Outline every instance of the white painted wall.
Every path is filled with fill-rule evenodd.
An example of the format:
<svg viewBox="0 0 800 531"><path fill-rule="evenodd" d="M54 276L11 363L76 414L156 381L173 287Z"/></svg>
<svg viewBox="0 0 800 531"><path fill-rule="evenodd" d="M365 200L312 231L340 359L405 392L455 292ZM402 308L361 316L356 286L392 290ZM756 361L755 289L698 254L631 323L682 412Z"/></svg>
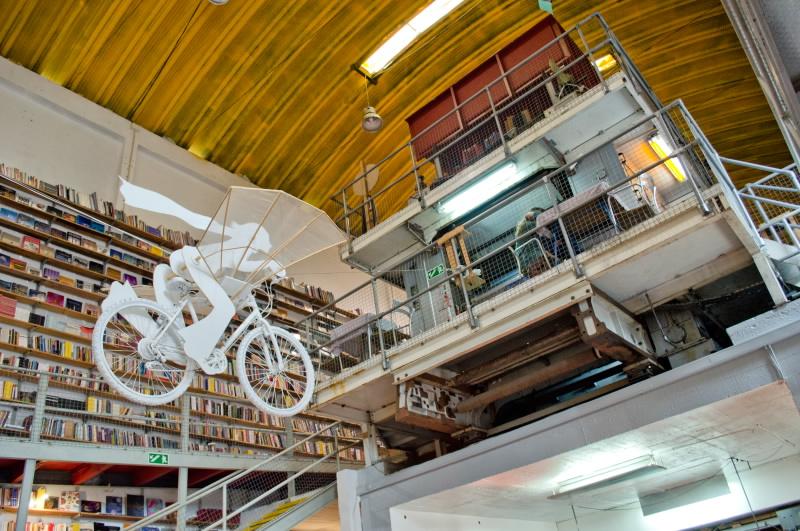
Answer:
<svg viewBox="0 0 800 531"><path fill-rule="evenodd" d="M390 513L392 531L557 531L556 524L551 522L539 522L535 521L459 515L440 513L413 511L391 508Z"/></svg>
<svg viewBox="0 0 800 531"><path fill-rule="evenodd" d="M202 159L98 105L4 58L0 59L0 161L19 168L48 182L65 184L85 193L97 192L99 197L123 207L118 191L118 175L136 184L156 190L193 210L212 215L230 185L253 186L250 182ZM166 224L174 228L188 227L175 218L140 212L141 216L151 225Z"/></svg>

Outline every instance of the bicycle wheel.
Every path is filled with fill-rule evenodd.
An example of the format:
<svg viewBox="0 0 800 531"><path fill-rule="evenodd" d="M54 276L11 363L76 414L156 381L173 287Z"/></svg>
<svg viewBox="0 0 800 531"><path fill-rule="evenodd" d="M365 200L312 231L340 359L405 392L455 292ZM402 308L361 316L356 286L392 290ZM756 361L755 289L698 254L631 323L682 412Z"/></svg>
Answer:
<svg viewBox="0 0 800 531"><path fill-rule="evenodd" d="M101 314L94 329L92 340L93 354L98 370L112 388L127 399L142 404L155 406L169 403L181 396L190 385L195 367L195 362L185 356L178 333L181 325L173 323L166 329L157 342L153 340L168 322L173 311L145 299L122 301Z"/></svg>
<svg viewBox="0 0 800 531"><path fill-rule="evenodd" d="M283 368L278 367L277 358L271 338L260 328L253 329L243 338L237 352L237 371L241 385L247 397L257 408L268 413L280 416L290 416L300 413L308 406L314 390L315 376L313 365L305 347L290 332L278 327L270 327L283 360Z"/></svg>

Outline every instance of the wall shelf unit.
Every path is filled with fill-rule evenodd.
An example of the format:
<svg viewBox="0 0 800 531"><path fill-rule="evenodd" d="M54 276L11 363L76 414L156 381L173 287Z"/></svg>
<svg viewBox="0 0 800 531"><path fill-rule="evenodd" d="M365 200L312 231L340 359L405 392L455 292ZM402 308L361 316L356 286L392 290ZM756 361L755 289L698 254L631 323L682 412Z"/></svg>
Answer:
<svg viewBox="0 0 800 531"><path fill-rule="evenodd" d="M0 438L24 439L33 436L32 421L38 393L45 390L40 440L68 445L125 445L146 452L155 448L180 450L183 431L188 430L188 446L183 451L208 452L210 459L216 454L267 454L281 451L288 441L307 436L334 421L314 414L302 414L289 421L264 414L252 407L239 386L231 361L227 372L212 377L198 372L187 393L189 417L181 416L181 402L155 407L137 405L112 392L99 377L91 357L91 332L109 284L116 280L127 280L138 285L149 285L153 267L168 260L168 253L191 239L185 232L149 227L136 217L116 211L112 205L43 182L0 164L0 391ZM278 325L289 327L312 311L325 307L333 296L321 289L302 286L297 289L278 283L274 285L275 309L271 318ZM363 438L360 426L342 424L336 436L320 435L292 454L301 457L317 457L331 450L337 439L355 443ZM333 306L326 314L326 326L336 327L358 314ZM356 463L363 461L363 450L359 446L341 451L341 460ZM102 212L86 205L98 205ZM47 375L46 387L40 382Z"/></svg>

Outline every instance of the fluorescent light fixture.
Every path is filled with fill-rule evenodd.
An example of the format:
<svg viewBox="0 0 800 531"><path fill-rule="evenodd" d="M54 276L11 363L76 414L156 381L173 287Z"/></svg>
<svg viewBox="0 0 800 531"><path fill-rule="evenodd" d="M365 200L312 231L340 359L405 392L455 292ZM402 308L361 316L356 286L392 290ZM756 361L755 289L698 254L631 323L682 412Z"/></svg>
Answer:
<svg viewBox="0 0 800 531"><path fill-rule="evenodd" d="M428 29L458 6L464 0L435 0L398 30L361 64L361 68L367 75L372 76L386 68L390 62L411 44L418 36Z"/></svg>
<svg viewBox="0 0 800 531"><path fill-rule="evenodd" d="M613 55L609 54L605 54L596 60L594 62L600 72L605 72L613 68L617 65L617 62Z"/></svg>
<svg viewBox="0 0 800 531"><path fill-rule="evenodd" d="M679 529L695 528L707 524L727 519L739 514L747 513L748 507L742 489L737 485L731 485L731 493L713 498L678 507L665 511L644 516L647 528L656 531L668 531Z"/></svg>
<svg viewBox="0 0 800 531"><path fill-rule="evenodd" d="M649 145L660 159L665 159L673 153L673 149L662 136L657 134L652 137L648 140ZM677 158L670 158L666 160L665 164L676 180L682 182L686 180L686 173L682 164Z"/></svg>
<svg viewBox="0 0 800 531"><path fill-rule="evenodd" d="M652 455L646 455L602 469L590 474L573 478L558 484L553 493L548 499L557 499L571 494L603 487L644 476L665 469L662 465L658 464Z"/></svg>
<svg viewBox="0 0 800 531"><path fill-rule="evenodd" d="M445 214L450 214L453 218L457 218L486 202L522 180L524 174L517 171L516 163L512 161L497 168L474 184L452 196L441 203L438 210Z"/></svg>

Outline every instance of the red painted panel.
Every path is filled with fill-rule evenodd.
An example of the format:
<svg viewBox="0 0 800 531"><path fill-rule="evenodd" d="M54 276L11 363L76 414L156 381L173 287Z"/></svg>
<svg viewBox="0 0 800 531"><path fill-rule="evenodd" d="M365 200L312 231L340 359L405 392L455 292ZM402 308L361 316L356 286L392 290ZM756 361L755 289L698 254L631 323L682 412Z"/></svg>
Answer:
<svg viewBox="0 0 800 531"><path fill-rule="evenodd" d="M557 36L561 32L560 28L554 20L548 17L498 53L504 70L507 72L527 59L534 53L539 52L537 56L513 72L509 74L508 79L512 91L516 92L549 68L549 60L552 59L557 62L565 57L561 43L557 42L549 45L544 51L539 51Z"/></svg>
<svg viewBox="0 0 800 531"><path fill-rule="evenodd" d="M453 86L457 104L462 104L478 93L485 87L500 77L502 73L494 55L492 58L477 68ZM477 118L490 110L490 102L485 93L471 100L461 107L460 111L464 123L469 124ZM509 94L502 80L490 86L490 91L495 104L507 98Z"/></svg>
<svg viewBox="0 0 800 531"><path fill-rule="evenodd" d="M412 138L421 135L413 143L415 154L418 159L426 158L436 147L460 129L460 125L457 115L453 113L440 122L435 122L455 109L455 104L449 89L407 119L410 129ZM427 132L426 128L435 123Z"/></svg>

